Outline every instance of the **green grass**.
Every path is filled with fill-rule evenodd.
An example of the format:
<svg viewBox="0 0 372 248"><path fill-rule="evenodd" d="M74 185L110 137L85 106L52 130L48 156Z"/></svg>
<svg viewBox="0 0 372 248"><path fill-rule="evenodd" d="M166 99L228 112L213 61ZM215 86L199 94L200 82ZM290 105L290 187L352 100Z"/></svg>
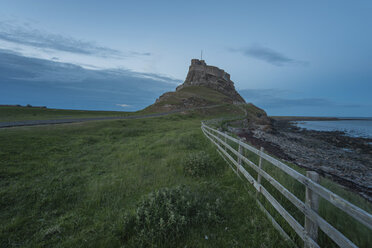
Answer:
<svg viewBox="0 0 372 248"><path fill-rule="evenodd" d="M224 101L227 97L227 96L215 90L211 89L207 87L201 86L189 86L184 88L179 91L182 95L183 93L185 97L196 96L202 97L207 100L211 102L219 103L224 102Z"/></svg>
<svg viewBox="0 0 372 248"><path fill-rule="evenodd" d="M85 118L92 117L97 117L120 116L126 116L136 114L135 112L106 111L97 111L75 110L51 109L40 108L26 107L4 106L0 106L0 122L22 121L27 120L35 120L58 119Z"/></svg>
<svg viewBox="0 0 372 248"><path fill-rule="evenodd" d="M200 106L211 105L222 105L220 104L231 102L231 99L227 96L217 91L207 87L201 86L188 86L178 91L172 92L173 94L168 96L167 98L144 109L145 112L162 112L164 105L170 105L177 106L180 108L184 108L184 104L183 100L188 99L197 102Z"/></svg>
<svg viewBox="0 0 372 248"><path fill-rule="evenodd" d="M126 247L131 245L124 239L125 216L135 213L138 203L152 192L166 187L171 189L183 184L193 189L206 191L223 200L222 221L213 225L205 224L195 225L182 231L181 238L177 242L178 247L288 247L288 243L283 240L258 208L253 197L245 192L245 186L222 160L200 130L200 122L203 118L203 112L195 111L190 114L176 114L158 118L80 123L38 127L23 127L0 130L0 247ZM224 164L225 168L217 174L195 178L185 175L181 161L190 153L204 151L218 163ZM224 106L219 109L210 110L209 114L228 111L232 116L237 110L233 107Z"/></svg>
<svg viewBox="0 0 372 248"><path fill-rule="evenodd" d="M212 198L222 198L221 220L216 223L198 223L179 230L176 241L177 247L289 247L288 243L283 240L258 208L253 197L245 190L255 192L252 187L240 181L215 151L215 147L205 138L200 130L200 121L207 118L242 116L242 110L229 104L217 108L196 110L185 114L177 114L156 118L82 123L37 127L23 127L0 130L0 247L135 247L139 245L126 238L126 216L135 214L140 202L153 192L166 188L171 189L184 185L196 192L208 192ZM371 241L372 233L367 228L353 220L325 201L320 201L320 214L360 247L368 247ZM203 173L196 177L185 173L184 162L191 154L198 154L202 151L206 152L220 170L207 176ZM299 198L304 200L305 187L265 161L262 167ZM325 178L321 178L321 184L353 203L367 211L372 212L371 204L360 197ZM263 184L276 199L303 225L304 215L263 179ZM26 108L23 113L14 114L13 119L33 118L35 111L39 111L34 119L62 116L70 111L57 110L58 114L48 112L52 110ZM301 241L286 223L264 199L260 198L264 205L290 235L298 245L302 245ZM334 243L320 231L319 241L322 247L334 247ZM79 116L92 113L88 111L71 111ZM257 156L247 153L248 157L257 164L258 160ZM304 175L305 170L294 165L288 164ZM256 178L258 174L247 167L248 171ZM159 246L166 246L168 241L163 239ZM117 113L101 113L108 116ZM168 239L169 245L175 240ZM255 113L260 110L250 109Z"/></svg>

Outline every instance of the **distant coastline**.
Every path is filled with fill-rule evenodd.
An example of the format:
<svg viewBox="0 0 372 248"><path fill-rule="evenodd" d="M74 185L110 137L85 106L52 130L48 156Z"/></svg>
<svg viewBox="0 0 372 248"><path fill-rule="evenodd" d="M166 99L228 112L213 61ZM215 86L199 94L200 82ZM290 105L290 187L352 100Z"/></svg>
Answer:
<svg viewBox="0 0 372 248"><path fill-rule="evenodd" d="M300 116L271 116L269 117L275 120L292 121L332 121L351 120L371 120L372 118L372 117L322 117Z"/></svg>
<svg viewBox="0 0 372 248"><path fill-rule="evenodd" d="M9 105L5 104L0 104L0 107L16 107L31 108L41 108L45 109L48 107L46 106L33 106L29 104L23 106L19 104L13 104L15 105L7 104Z"/></svg>

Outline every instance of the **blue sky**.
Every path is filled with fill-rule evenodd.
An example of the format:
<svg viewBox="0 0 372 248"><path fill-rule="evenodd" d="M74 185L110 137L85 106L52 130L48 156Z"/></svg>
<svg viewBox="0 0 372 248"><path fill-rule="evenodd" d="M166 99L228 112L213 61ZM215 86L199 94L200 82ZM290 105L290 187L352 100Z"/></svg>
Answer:
<svg viewBox="0 0 372 248"><path fill-rule="evenodd" d="M3 0L0 4L0 57L3 66L2 71L17 71L23 65L22 72L33 72L33 76L16 77L12 74L3 74L0 78L0 104L11 103L28 103L63 108L130 110L139 109L153 102L160 92L170 90L185 79L191 57L199 57L202 48L206 62L224 69L231 74L231 78L245 99L263 108L271 115L365 116L372 116L372 1L163 1L51 1ZM50 67L57 68L61 73L49 73ZM43 59L43 63L28 58ZM59 104L53 103L53 99L60 99ZM141 84L144 88L133 87ZM66 73L72 74L69 78Z"/></svg>

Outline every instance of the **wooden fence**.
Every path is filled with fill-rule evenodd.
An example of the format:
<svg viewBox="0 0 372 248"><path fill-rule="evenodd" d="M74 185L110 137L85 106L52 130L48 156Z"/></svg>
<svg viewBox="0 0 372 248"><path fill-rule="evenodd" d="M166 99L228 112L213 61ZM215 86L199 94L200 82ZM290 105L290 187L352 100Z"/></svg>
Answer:
<svg viewBox="0 0 372 248"><path fill-rule="evenodd" d="M285 220L304 242L305 247L320 247L317 243L318 227L340 247L357 247L357 246L318 214L318 208L319 196L325 199L338 208L372 230L372 215L354 205L322 186L318 183L319 177L317 173L308 171L305 176L278 160L264 153L263 149L259 150L237 139L210 127L202 122L201 128L203 132L209 140L216 145L218 150L225 160L230 162L235 166L231 168L240 176L239 172L252 184L257 191L257 194L262 194L275 209ZM265 160L302 184L306 186L306 198L304 202L298 198L270 175L266 171L262 169L262 160ZM264 178L305 215L305 225L303 226L265 189L261 183L261 178ZM257 202L262 211L266 214L276 229L287 239L291 240L287 234L257 199ZM257 165L244 156L244 149L245 149L259 156L259 163ZM243 162L258 173L256 180L243 166ZM238 151L229 145L228 141L238 146ZM231 154L236 156L237 160L234 159Z"/></svg>

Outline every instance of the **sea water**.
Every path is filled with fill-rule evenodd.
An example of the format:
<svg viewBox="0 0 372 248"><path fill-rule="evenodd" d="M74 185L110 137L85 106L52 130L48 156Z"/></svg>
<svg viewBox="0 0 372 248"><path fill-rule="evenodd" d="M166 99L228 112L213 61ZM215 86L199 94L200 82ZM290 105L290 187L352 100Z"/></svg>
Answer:
<svg viewBox="0 0 372 248"><path fill-rule="evenodd" d="M345 134L349 136L354 137L372 138L372 118L353 118L348 119L344 118L342 120L322 121L300 121L296 122L297 126L301 128L312 130L321 131L340 131L345 132Z"/></svg>

